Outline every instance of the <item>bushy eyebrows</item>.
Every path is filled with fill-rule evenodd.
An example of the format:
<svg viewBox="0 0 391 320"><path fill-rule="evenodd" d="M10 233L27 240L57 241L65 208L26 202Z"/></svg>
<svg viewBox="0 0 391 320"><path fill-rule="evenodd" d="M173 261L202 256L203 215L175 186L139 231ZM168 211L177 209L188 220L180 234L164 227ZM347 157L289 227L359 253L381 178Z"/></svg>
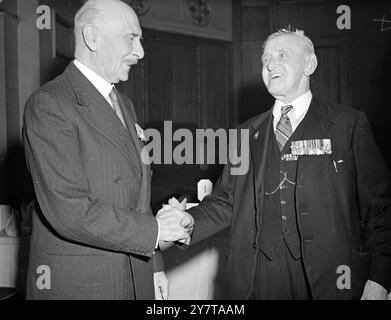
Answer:
<svg viewBox="0 0 391 320"><path fill-rule="evenodd" d="M292 50L286 47L281 48L277 49L276 49L272 51L265 53L262 54L262 58L265 58L270 56L274 53L291 53Z"/></svg>
<svg viewBox="0 0 391 320"><path fill-rule="evenodd" d="M135 38L140 37L141 41L143 39L142 35L138 34L140 33L135 33L129 32L131 33L126 33L126 37L130 37Z"/></svg>

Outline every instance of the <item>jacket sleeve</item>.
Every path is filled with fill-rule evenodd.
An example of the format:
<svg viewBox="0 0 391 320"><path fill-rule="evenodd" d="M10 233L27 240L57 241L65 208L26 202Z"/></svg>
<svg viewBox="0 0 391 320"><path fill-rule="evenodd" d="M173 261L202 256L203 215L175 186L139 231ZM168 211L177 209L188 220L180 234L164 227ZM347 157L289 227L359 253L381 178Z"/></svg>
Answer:
<svg viewBox="0 0 391 320"><path fill-rule="evenodd" d="M222 173L214 188L213 193L209 196L205 197L203 201L199 205L188 210L188 213L193 216L195 222L191 242L192 245L207 238L230 226L233 206L233 196L234 176L230 175L229 170L229 165L225 165Z"/></svg>
<svg viewBox="0 0 391 320"><path fill-rule="evenodd" d="M391 183L389 171L380 151L376 145L372 134L368 120L364 114L360 114L353 132L353 146L357 178L357 186L359 198L359 203L362 217L366 226L366 243L371 259L369 279L379 283L389 291L391 290Z"/></svg>
<svg viewBox="0 0 391 320"><path fill-rule="evenodd" d="M102 249L118 251L151 257L153 253L158 232L158 225L155 217L139 213L130 208L122 208L114 206L98 198L93 198L89 192L88 181L84 171L80 155L77 129L60 109L51 92L40 90L31 97L25 106L23 136L27 162L32 178L37 199L44 216L55 231L66 239Z"/></svg>
<svg viewBox="0 0 391 320"><path fill-rule="evenodd" d="M191 242L193 244L203 240L231 226L234 201L234 194L236 178L236 174L241 174L237 166L233 165L231 160L238 154L238 150L242 150L242 144L247 143L243 150L249 158L248 138L248 129L242 129L240 126L237 130L237 140L235 144L230 141L229 152L229 158L228 162L224 167L222 173L217 182L211 195L204 198L200 205L192 208L188 210L188 213L192 215L195 221Z"/></svg>

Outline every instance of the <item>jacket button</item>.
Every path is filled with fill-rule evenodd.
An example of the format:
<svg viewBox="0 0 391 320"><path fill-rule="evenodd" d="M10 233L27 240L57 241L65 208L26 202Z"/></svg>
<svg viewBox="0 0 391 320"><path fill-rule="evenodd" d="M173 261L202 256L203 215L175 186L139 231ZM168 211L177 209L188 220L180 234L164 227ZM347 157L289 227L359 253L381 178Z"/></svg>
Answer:
<svg viewBox="0 0 391 320"><path fill-rule="evenodd" d="M118 176L114 178L113 181L113 182L117 184L121 182L121 177Z"/></svg>
<svg viewBox="0 0 391 320"><path fill-rule="evenodd" d="M252 244L253 249L257 249L257 245L254 241L253 246Z"/></svg>
<svg viewBox="0 0 391 320"><path fill-rule="evenodd" d="M281 205L285 205L286 203L286 201L282 200L281 203Z"/></svg>

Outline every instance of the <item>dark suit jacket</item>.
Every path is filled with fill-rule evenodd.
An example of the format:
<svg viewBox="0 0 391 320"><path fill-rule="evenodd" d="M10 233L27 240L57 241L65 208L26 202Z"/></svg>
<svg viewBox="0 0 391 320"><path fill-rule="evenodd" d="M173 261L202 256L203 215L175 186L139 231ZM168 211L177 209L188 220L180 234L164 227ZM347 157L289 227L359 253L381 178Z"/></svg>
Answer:
<svg viewBox="0 0 391 320"><path fill-rule="evenodd" d="M327 104L313 98L307 116L307 124L304 128L304 139L331 139L332 151L330 155L299 156L295 193L297 219L301 240L302 256L314 299L341 299L360 298L366 281L370 279L381 284L389 290L391 286L391 193L389 172L373 138L368 121L363 113L337 104ZM227 259L229 290L232 298L239 299L250 298L255 275L257 255L260 254L258 239L262 224L262 210L264 198L263 174L265 169L266 149L268 139L275 139L274 135L270 135L273 117L270 111L255 117L245 123L240 127L249 129L250 151L250 166L247 175L230 176L230 165L226 166L211 196L205 198L201 205L188 211L195 217L195 225L192 242L197 242L224 228L231 226L231 237ZM347 268L338 269L339 265L350 267L351 288L342 290L337 287L338 276L350 276L346 272Z"/></svg>
<svg viewBox="0 0 391 320"><path fill-rule="evenodd" d="M37 299L154 299L153 271L162 271L161 254L153 255L158 229L157 222L150 209L150 168L140 161L141 142L137 136L132 119L137 119L131 100L121 95L124 116L129 132L124 127L105 99L75 66L72 62L62 75L42 87L29 98L25 108L23 135L27 160L39 206L34 214L28 273L27 297ZM37 286L39 274L36 269L41 265L49 266L51 273L51 290L40 290Z"/></svg>

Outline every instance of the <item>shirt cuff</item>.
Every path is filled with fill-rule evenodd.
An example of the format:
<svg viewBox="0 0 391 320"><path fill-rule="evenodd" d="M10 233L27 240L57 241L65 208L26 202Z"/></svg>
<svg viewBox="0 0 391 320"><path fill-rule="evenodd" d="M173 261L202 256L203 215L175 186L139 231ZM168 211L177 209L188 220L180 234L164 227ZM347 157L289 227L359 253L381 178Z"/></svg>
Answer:
<svg viewBox="0 0 391 320"><path fill-rule="evenodd" d="M160 226L159 219L155 219L157 220L158 228L157 241L156 239L155 249L158 249L159 245L160 230Z"/></svg>

